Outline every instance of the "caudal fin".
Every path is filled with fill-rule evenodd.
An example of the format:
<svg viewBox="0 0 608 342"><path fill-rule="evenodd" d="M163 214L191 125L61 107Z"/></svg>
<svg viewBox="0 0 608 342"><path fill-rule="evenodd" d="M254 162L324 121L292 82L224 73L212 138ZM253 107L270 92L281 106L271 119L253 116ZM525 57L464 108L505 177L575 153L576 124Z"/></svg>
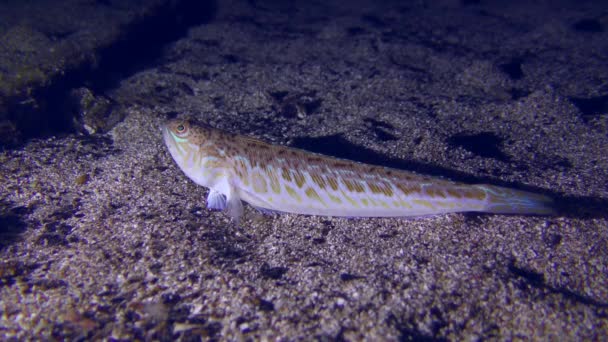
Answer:
<svg viewBox="0 0 608 342"><path fill-rule="evenodd" d="M552 215L556 213L553 201L550 197L544 195L518 190L490 185L477 185L478 188L482 190L488 195L484 212L508 214L520 214L543 215Z"/></svg>

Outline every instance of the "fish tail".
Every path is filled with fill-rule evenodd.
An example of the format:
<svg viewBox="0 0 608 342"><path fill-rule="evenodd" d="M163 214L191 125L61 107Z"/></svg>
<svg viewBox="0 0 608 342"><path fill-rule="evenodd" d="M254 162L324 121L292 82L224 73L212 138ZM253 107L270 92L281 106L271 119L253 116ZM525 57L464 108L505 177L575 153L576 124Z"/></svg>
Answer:
<svg viewBox="0 0 608 342"><path fill-rule="evenodd" d="M547 196L535 193L507 188L490 185L477 185L476 187L483 191L487 194L485 207L483 211L485 212L505 214L520 214L543 215L552 215L556 213L553 199Z"/></svg>

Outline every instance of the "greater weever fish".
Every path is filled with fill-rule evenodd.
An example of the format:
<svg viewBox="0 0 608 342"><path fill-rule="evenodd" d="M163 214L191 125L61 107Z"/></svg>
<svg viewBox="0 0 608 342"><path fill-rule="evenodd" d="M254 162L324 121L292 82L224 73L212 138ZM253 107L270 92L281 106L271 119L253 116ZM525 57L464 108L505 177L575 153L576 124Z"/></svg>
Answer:
<svg viewBox="0 0 608 342"><path fill-rule="evenodd" d="M404 217L467 211L510 214L531 214L544 215L553 213L552 200L543 195L493 185L460 183L410 172L334 158L297 149L271 144L258 140L208 127L192 119L173 119L166 122L162 129L165 142L172 157L185 174L196 183L210 189L207 201L208 208L226 210L233 219L238 220L243 212L242 200L261 210L310 215L353 217Z"/></svg>

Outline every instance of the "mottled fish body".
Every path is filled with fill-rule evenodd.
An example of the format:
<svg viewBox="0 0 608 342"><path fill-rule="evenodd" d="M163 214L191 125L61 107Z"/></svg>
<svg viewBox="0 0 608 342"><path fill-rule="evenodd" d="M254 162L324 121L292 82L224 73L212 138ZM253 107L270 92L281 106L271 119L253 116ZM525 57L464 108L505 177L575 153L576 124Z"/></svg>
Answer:
<svg viewBox="0 0 608 342"><path fill-rule="evenodd" d="M196 183L211 189L206 203L209 208L224 209L236 220L242 215L242 201L263 210L312 215L352 217L399 217L470 211L509 214L553 214L551 198L533 193L490 185L473 185L425 176L410 172L338 159L284 146L273 145L254 139L207 127L191 119L171 119L163 126L163 134L165 142L174 160L187 176Z"/></svg>

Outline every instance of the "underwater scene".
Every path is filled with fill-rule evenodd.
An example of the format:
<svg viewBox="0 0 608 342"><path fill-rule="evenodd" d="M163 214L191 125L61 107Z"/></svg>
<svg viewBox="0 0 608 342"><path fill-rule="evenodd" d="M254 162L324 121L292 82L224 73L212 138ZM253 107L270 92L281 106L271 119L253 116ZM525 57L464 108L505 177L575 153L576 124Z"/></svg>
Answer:
<svg viewBox="0 0 608 342"><path fill-rule="evenodd" d="M600 1L561 0L549 2L478 0L405 1L147 0L7 0L0 3L0 340L291 341L299 340L376 341L546 340L591 341L608 340L608 7Z"/></svg>

